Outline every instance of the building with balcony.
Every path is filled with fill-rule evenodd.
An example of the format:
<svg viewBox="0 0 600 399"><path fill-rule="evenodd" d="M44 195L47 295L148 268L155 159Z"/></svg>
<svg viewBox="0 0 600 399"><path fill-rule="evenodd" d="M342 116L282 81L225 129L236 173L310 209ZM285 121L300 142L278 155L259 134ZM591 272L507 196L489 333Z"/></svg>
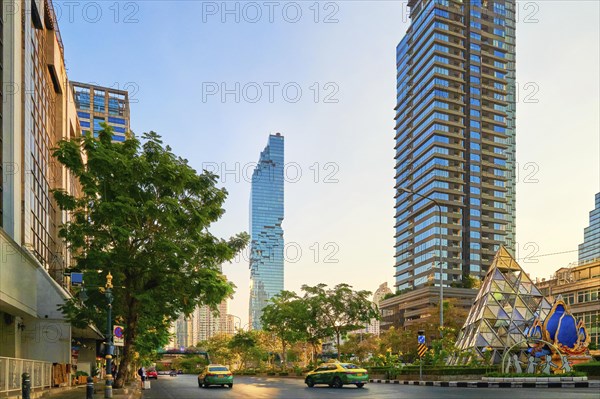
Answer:
<svg viewBox="0 0 600 399"><path fill-rule="evenodd" d="M251 185L250 212L250 229L251 233L250 250L250 284L249 321L252 329L261 329L261 320L262 310L267 304L269 300L284 289L284 242L282 224L284 217L284 136L278 133L269 137L268 144L261 153L258 163L253 173Z"/></svg>
<svg viewBox="0 0 600 399"><path fill-rule="evenodd" d="M396 161L395 190L395 285L397 291L421 288L433 278L435 286L440 284L439 262L444 265L443 285L459 285L469 276L483 277L501 244L514 252L515 234L515 102L513 92L515 81L515 0L484 1L430 0L409 0L411 24L406 34L397 47L397 94L395 136ZM420 295L428 290L415 290L411 295Z"/></svg>
<svg viewBox="0 0 600 399"><path fill-rule="evenodd" d="M589 226L584 229L584 242L579 245L579 261L582 262L600 258L600 193L595 194L595 209L589 212Z"/></svg>
<svg viewBox="0 0 600 399"><path fill-rule="evenodd" d="M77 82L70 82L74 93L75 104L83 135L92 132L96 138L98 133L102 128L101 124L105 123L113 128L113 141L122 142L126 139L126 134L130 129L130 113L128 92L124 90L120 90L89 84Z"/></svg>

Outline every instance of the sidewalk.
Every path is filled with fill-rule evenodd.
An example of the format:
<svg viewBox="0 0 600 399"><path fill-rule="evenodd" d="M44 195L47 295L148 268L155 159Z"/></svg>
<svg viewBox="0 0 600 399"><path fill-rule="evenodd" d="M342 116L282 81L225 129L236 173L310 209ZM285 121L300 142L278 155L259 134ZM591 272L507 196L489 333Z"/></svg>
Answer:
<svg viewBox="0 0 600 399"><path fill-rule="evenodd" d="M52 390L45 392L42 398L63 399L86 399L86 385L81 385L68 390ZM142 397L138 382L129 385L128 387L120 389L113 389L113 399L138 399ZM97 384L95 387L95 393L93 397L95 399L104 399L104 385Z"/></svg>

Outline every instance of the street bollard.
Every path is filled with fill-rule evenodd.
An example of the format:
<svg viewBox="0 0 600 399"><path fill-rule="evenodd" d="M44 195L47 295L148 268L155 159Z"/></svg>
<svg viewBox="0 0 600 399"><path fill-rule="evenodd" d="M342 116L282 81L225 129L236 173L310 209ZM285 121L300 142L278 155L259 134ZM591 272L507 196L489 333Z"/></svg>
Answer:
<svg viewBox="0 0 600 399"><path fill-rule="evenodd" d="M94 391L93 377L89 376L88 378L87 376L86 395L86 399L93 399Z"/></svg>
<svg viewBox="0 0 600 399"><path fill-rule="evenodd" d="M31 381L30 374L28 373L23 373L22 376L22 399L30 399L31 387Z"/></svg>

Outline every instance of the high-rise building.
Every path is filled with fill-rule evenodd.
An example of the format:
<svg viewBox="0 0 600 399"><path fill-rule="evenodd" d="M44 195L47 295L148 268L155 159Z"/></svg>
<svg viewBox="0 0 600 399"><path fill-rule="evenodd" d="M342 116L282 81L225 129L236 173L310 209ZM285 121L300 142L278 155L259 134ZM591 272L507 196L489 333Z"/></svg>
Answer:
<svg viewBox="0 0 600 399"><path fill-rule="evenodd" d="M19 368L10 366L24 359L40 361L46 373L51 373L52 363L73 364L77 359L72 357L71 340L79 337L58 307L71 297L67 291L68 279L63 272L69 264L69 253L58 233L61 225L68 220L68 214L60 210L52 195L52 189L62 189L76 195L78 187L70 173L52 157L52 150L60 140L78 136L80 131L72 93L69 86L64 59L64 49L51 1L37 0L27 1L3 0L0 9L0 79L3 83L1 92L0 135L1 180L0 248L2 263L0 269L0 357L13 358L0 363L0 374L6 376L6 384L0 382L0 396L4 396L6 387L18 388L21 380ZM95 358L95 345L84 354L92 361L78 363L79 370L89 370ZM33 380L42 379L38 365L30 370ZM46 374L43 386L70 381L50 380L50 374ZM40 332L49 333L61 339L40 339ZM85 337L99 336L93 331ZM81 359L85 349L80 348Z"/></svg>
<svg viewBox="0 0 600 399"><path fill-rule="evenodd" d="M130 118L129 99L127 91L78 82L71 82L75 98L75 104L83 135L93 131L95 138L102 129L101 123L106 123L113 128L113 140L117 142L121 142L125 140L126 134L130 129Z"/></svg>
<svg viewBox="0 0 600 399"><path fill-rule="evenodd" d="M584 242L579 245L579 262L581 262L600 258L600 192L595 195L595 209L589 212L589 226L584 229Z"/></svg>
<svg viewBox="0 0 600 399"><path fill-rule="evenodd" d="M409 0L411 24L397 48L397 95L395 136L396 162L395 267L396 289L401 291L429 284L439 285L440 275L436 271L440 260L446 269L443 278L445 285L459 285L471 275L482 277L501 244L514 251L515 229L515 101L513 93L515 78L515 0L480 1L434 0Z"/></svg>
<svg viewBox="0 0 600 399"><path fill-rule="evenodd" d="M269 135L268 144L261 153L258 163L253 173L251 186L250 215L251 240L250 245L250 288L249 321L252 329L261 329L261 320L262 310L271 298L284 289L284 244L282 224L284 217L284 138L281 134Z"/></svg>

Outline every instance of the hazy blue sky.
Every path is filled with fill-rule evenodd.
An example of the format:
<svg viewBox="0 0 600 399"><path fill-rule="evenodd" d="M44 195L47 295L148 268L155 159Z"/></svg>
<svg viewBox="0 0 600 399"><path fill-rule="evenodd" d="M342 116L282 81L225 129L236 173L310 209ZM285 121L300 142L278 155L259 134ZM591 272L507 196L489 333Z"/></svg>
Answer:
<svg viewBox="0 0 600 399"><path fill-rule="evenodd" d="M382 281L393 285L394 164L395 48L407 28L406 2L385 1L291 2L227 2L213 2L191 1L56 1L70 79L130 90L132 103L132 129L138 134L150 130L158 131L177 154L186 158L199 170L205 167L220 173L230 195L225 205L227 214L212 231L224 237L248 229L249 177L270 133L281 132L285 137L287 172L284 231L287 249L285 289L298 290L302 284L347 282L360 289L375 290ZM522 266L534 277L548 277L553 271L577 259L577 246L581 241L596 192L600 191L599 90L599 1L524 1L518 3L517 48L517 76L519 95L517 110L517 159L519 166L517 201L518 258L573 250L567 254L521 259ZM247 321L249 269L246 255L223 270L238 287L230 311Z"/></svg>

